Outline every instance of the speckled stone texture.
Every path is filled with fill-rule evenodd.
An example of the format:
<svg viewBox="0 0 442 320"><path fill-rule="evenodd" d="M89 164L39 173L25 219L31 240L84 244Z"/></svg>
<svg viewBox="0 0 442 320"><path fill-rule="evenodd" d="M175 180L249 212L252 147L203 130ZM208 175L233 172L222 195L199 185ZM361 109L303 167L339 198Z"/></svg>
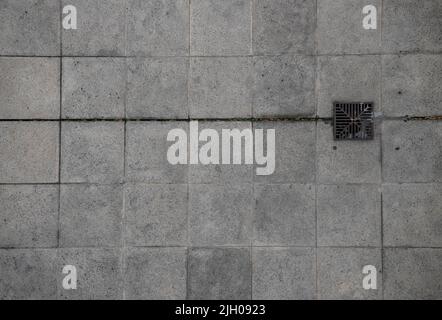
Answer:
<svg viewBox="0 0 442 320"><path fill-rule="evenodd" d="M442 0L0 0L0 299L265 299L442 299ZM213 128L221 137L223 129L275 130L275 169L271 175L256 175L261 164L170 164L167 159L169 131L181 128L189 138L191 120L198 120L199 131ZM375 115L373 141L333 141L333 102L373 102ZM63 7L69 4L77 8L78 30L62 29ZM63 266L77 267L77 290L68 290L63 287ZM377 29L364 30L365 5L376 6ZM369 264L376 269L376 289L365 289L363 268ZM264 152L271 143L264 134ZM198 141L199 149L208 141Z"/></svg>

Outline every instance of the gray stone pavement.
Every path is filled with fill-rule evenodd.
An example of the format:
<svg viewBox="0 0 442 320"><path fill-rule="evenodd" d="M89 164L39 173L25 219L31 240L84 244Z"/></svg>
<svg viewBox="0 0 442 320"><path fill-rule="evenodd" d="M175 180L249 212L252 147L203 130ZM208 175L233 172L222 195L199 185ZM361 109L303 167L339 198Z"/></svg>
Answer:
<svg viewBox="0 0 442 320"><path fill-rule="evenodd" d="M438 0L92 0L0 0L0 299L442 299L442 2ZM171 165L167 160L167 132L178 127L188 132L190 119L199 119L200 128L276 129L276 171L270 176L256 176L254 165ZM333 141L331 121L333 101L373 101L376 114L375 137L370 141ZM61 29L62 6L75 5L78 11L78 30ZM378 29L362 29L362 7L373 4L377 9ZM62 285L64 265L75 265L78 273L77 290L65 290ZM364 265L377 267L377 289L367 290L362 287Z"/></svg>

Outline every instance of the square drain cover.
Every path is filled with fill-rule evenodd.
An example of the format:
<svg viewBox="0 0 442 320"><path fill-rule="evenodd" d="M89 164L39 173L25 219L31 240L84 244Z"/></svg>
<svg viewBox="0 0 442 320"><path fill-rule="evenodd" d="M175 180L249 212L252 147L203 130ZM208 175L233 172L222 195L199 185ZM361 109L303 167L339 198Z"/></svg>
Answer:
<svg viewBox="0 0 442 320"><path fill-rule="evenodd" d="M373 123L373 103L369 102L359 103L361 102L349 103L334 102L334 140L369 140L373 139L374 124Z"/></svg>

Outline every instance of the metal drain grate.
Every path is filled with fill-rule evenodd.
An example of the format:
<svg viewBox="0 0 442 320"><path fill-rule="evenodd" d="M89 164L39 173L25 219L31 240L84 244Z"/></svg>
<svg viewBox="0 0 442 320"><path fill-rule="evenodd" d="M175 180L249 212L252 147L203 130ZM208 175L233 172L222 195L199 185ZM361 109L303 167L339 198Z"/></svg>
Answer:
<svg viewBox="0 0 442 320"><path fill-rule="evenodd" d="M334 140L372 140L374 135L373 114L373 103L369 102L359 103L346 103L334 102Z"/></svg>

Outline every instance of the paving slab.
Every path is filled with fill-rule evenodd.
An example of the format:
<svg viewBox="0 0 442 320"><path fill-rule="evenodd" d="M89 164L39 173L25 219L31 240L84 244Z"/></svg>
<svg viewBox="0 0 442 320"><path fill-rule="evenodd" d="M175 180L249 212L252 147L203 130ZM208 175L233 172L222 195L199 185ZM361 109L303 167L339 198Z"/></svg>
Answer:
<svg viewBox="0 0 442 320"><path fill-rule="evenodd" d="M190 64L189 87L189 113L191 118L250 118L252 114L252 102L253 86L252 63L251 58L245 57L223 57L219 58L207 57L202 58L192 58Z"/></svg>
<svg viewBox="0 0 442 320"><path fill-rule="evenodd" d="M442 184L423 184L387 184L383 186L383 211L384 245L389 246L439 247L442 247L442 201L441 197L442 191Z"/></svg>
<svg viewBox="0 0 442 320"><path fill-rule="evenodd" d="M212 183L223 184L230 184L252 182L254 173L253 170L253 164L245 164L244 154L245 146L245 138L241 139L242 146L241 147L242 154L241 165L235 164L222 164L222 129L229 130L237 129L241 131L249 129L252 129L252 124L247 121L199 121L198 123L199 133L206 129L216 130L219 136L219 164L202 164L200 159L199 164L189 164L189 183L197 183L208 184ZM207 144L207 139L199 142L199 149L201 152L203 145ZM231 144L233 145L233 140L231 138Z"/></svg>
<svg viewBox="0 0 442 320"><path fill-rule="evenodd" d="M442 44L440 36L442 33L442 25L441 21L442 11L442 3L438 0L423 0L419 1L409 0L385 0L383 3L383 16L382 20L383 38L382 42L384 52L396 53L405 52L419 52L434 51L439 52L442 48Z"/></svg>
<svg viewBox="0 0 442 320"><path fill-rule="evenodd" d="M321 246L381 246L381 191L379 185L319 185L317 192L318 197L317 201L318 245Z"/></svg>
<svg viewBox="0 0 442 320"><path fill-rule="evenodd" d="M161 122L157 121L149 122L131 122L127 122L126 135L126 177L128 182L165 183L186 183L188 176L188 165L173 165L168 162L167 157L167 151L169 147L174 142L167 142L167 136L169 131L175 129L181 129L188 133L188 123L184 122L169 121Z"/></svg>
<svg viewBox="0 0 442 320"><path fill-rule="evenodd" d="M382 0L317 0L318 10L318 18L317 37L318 53L323 54L368 54L381 52L381 22ZM363 13L363 8L369 5L374 6L376 10L377 25L376 29L365 29L363 25L363 20L368 15Z"/></svg>
<svg viewBox="0 0 442 320"><path fill-rule="evenodd" d="M125 1L117 0L98 0L94 1L84 0L62 0L62 6L71 5L75 6L77 10L77 29L62 29L62 49L63 55L88 56L125 56L125 16L126 12L125 5Z"/></svg>
<svg viewBox="0 0 442 320"><path fill-rule="evenodd" d="M253 260L253 299L262 300L304 300L315 299L316 295L316 257L314 248L286 248L271 247L267 248L252 248Z"/></svg>
<svg viewBox="0 0 442 320"><path fill-rule="evenodd" d="M416 300L438 300L442 299L442 249L422 248L417 249L397 248L390 248L385 250L384 256L385 280L384 285L385 299Z"/></svg>
<svg viewBox="0 0 442 320"><path fill-rule="evenodd" d="M294 53L313 54L315 49L316 8L316 4L314 0L253 0L253 50L254 54L271 54Z"/></svg>
<svg viewBox="0 0 442 320"><path fill-rule="evenodd" d="M189 54L189 0L154 0L150 1L138 0L127 0L127 54L131 56L181 56Z"/></svg>
<svg viewBox="0 0 442 320"><path fill-rule="evenodd" d="M255 184L254 189L254 235L253 237L255 245L284 245L307 246L315 246L315 241L316 220L315 213L315 189L314 185L308 184L304 185L300 184Z"/></svg>
<svg viewBox="0 0 442 320"><path fill-rule="evenodd" d="M382 57L382 89L383 109L385 116L423 116L442 115L442 55L426 55L418 54L416 55L388 55Z"/></svg>
<svg viewBox="0 0 442 320"><path fill-rule="evenodd" d="M317 72L318 76L317 83L318 115L321 117L333 117L333 102L373 102L375 112L379 112L383 109L380 103L381 83L381 57L376 55L345 55L343 56L322 56L318 57Z"/></svg>
<svg viewBox="0 0 442 320"><path fill-rule="evenodd" d="M442 146L442 123L435 121L385 121L383 124L382 142L383 154L383 177L385 182L442 182L442 164L441 160Z"/></svg>
<svg viewBox="0 0 442 320"><path fill-rule="evenodd" d="M77 184L73 185L61 185L60 204L60 247L117 247L121 245L123 205L123 187L120 185L92 185Z"/></svg>
<svg viewBox="0 0 442 320"><path fill-rule="evenodd" d="M57 295L56 272L55 268L56 260L56 249L0 249L0 298L3 300L52 300L56 299Z"/></svg>
<svg viewBox="0 0 442 320"><path fill-rule="evenodd" d="M124 118L126 81L126 64L124 59L118 58L63 58L62 105L62 117L68 119L89 119L120 118Z"/></svg>
<svg viewBox="0 0 442 320"><path fill-rule="evenodd" d="M251 0L226 0L222 1L214 0L191 0L190 50L192 55L196 56L241 55L247 55L251 53Z"/></svg>
<svg viewBox="0 0 442 320"><path fill-rule="evenodd" d="M189 235L190 243L195 246L238 245L250 245L251 241L252 199L252 184L228 184L224 185L206 184L189 184Z"/></svg>
<svg viewBox="0 0 442 320"><path fill-rule="evenodd" d="M254 57L254 82L255 80L253 95L253 115L255 118L301 116L314 116L316 111L315 88L315 69L316 59L312 56L283 55L274 57Z"/></svg>
<svg viewBox="0 0 442 320"><path fill-rule="evenodd" d="M0 30L2 30L0 37L0 55L17 55L40 56L56 56L60 54L60 5L58 0L3 0L0 5Z"/></svg>
<svg viewBox="0 0 442 320"><path fill-rule="evenodd" d="M318 260L318 287L319 299L331 300L375 300L382 299L382 276L381 249L373 248L317 248ZM363 289L363 280L366 275L362 271L365 265L371 265L375 267L377 271L376 289Z"/></svg>
<svg viewBox="0 0 442 320"><path fill-rule="evenodd" d="M187 221L188 189L186 184L131 184L126 186L125 193L125 227L126 225L125 243L130 246L174 246L182 245L187 243Z"/></svg>
<svg viewBox="0 0 442 320"><path fill-rule="evenodd" d="M333 141L333 128L331 124L323 122L318 122L317 127L318 136L317 147L317 176L318 182L327 184L344 183L379 183L381 179L380 135L377 123L375 123L375 136L373 140L359 141Z"/></svg>
<svg viewBox="0 0 442 320"><path fill-rule="evenodd" d="M126 255L125 282L124 286L127 299L134 300L175 300L177 299L184 300L186 296L186 248L166 248L133 248L127 249Z"/></svg>
<svg viewBox="0 0 442 320"><path fill-rule="evenodd" d="M59 249L57 260L57 268L58 298L62 300L111 300L122 299L123 295L122 285L121 250L117 248L74 248L70 249ZM64 289L62 285L65 276L62 272L65 265L75 266L77 274L77 288L68 290Z"/></svg>
<svg viewBox="0 0 442 320"><path fill-rule="evenodd" d="M123 178L124 156L124 122L63 122L61 128L61 182L115 183L121 182Z"/></svg>
<svg viewBox="0 0 442 320"><path fill-rule="evenodd" d="M251 253L249 248L195 248L189 250L188 263L188 285L187 298L193 300L245 300L251 299L251 261L250 257Z"/></svg>
<svg viewBox="0 0 442 320"><path fill-rule="evenodd" d="M59 85L60 73L59 69L60 61L58 58L8 58L2 57L0 60L0 70L2 70L0 77L0 119L58 119L60 110Z"/></svg>
<svg viewBox="0 0 442 320"><path fill-rule="evenodd" d="M264 129L264 137L267 137L266 130L275 129L275 169L273 173L269 175L256 175L256 169L254 175L255 182L260 183L310 183L315 181L315 147L316 135L315 130L316 126L315 122L303 121L298 122L286 121L263 121L253 123L254 129ZM266 138L264 138L264 151L268 150L267 145ZM263 166L259 165L255 165L255 169Z"/></svg>
<svg viewBox="0 0 442 320"><path fill-rule="evenodd" d="M189 114L188 109L188 74L189 62L188 58L136 58L128 60L127 104L126 113L128 118L136 118L187 119Z"/></svg>
<svg viewBox="0 0 442 320"><path fill-rule="evenodd" d="M24 247L56 247L58 243L57 239L58 223L58 185L0 185L0 201L2 209L0 211L0 247L4 248L9 247L13 248Z"/></svg>
<svg viewBox="0 0 442 320"><path fill-rule="evenodd" d="M58 182L59 142L59 124L55 122L27 122L5 121L0 123L0 183L45 183Z"/></svg>

